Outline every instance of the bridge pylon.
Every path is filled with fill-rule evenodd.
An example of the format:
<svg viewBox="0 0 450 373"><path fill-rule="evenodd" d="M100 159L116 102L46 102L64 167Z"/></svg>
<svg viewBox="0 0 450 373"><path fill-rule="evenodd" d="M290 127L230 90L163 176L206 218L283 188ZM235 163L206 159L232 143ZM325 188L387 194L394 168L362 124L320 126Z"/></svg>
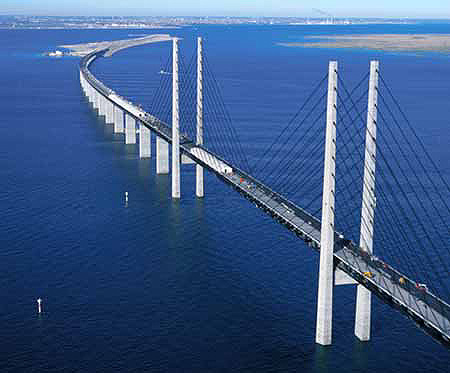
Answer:
<svg viewBox="0 0 450 373"><path fill-rule="evenodd" d="M327 112L326 120L325 153L323 188L320 252L319 278L318 293L317 314L316 327L316 343L323 345L330 345L332 338L332 314L333 292L333 277L334 273L333 266L334 233L335 189L336 149L336 129L337 107L337 73L338 65L336 61L329 62L328 85Z"/></svg>
<svg viewBox="0 0 450 373"><path fill-rule="evenodd" d="M180 187L180 144L179 103L179 86L178 45L178 39L173 37L173 55L172 86L172 198L177 199L181 198Z"/></svg>
<svg viewBox="0 0 450 373"><path fill-rule="evenodd" d="M202 46L202 38L198 36L197 43L197 122L196 145L203 145L203 69ZM204 197L204 171L202 166L198 164L196 166L196 197Z"/></svg>
<svg viewBox="0 0 450 373"><path fill-rule="evenodd" d="M322 209L319 276L316 334L316 343L323 345L330 345L332 340L332 317L333 289L334 285L343 285L356 284L358 283L338 268L333 269L333 254L335 231L334 225L335 213L336 132L337 96L337 62L330 62L329 69L326 134ZM375 189L376 136L377 118L379 61L371 61L370 69L367 122L366 133L362 207L361 214L360 249L372 255L373 249L374 217L376 204ZM358 284L357 289L355 320L355 335L362 341L368 341L370 337L371 307L371 293L364 285Z"/></svg>
<svg viewBox="0 0 450 373"><path fill-rule="evenodd" d="M375 189L376 142L377 122L378 81L379 69L379 61L371 61L370 70L367 122L365 144L365 150L363 192L360 233L360 249L372 255L373 249L374 217L376 204ZM368 341L370 338L371 314L371 292L362 285L358 284L357 291L355 321L355 335L362 341Z"/></svg>

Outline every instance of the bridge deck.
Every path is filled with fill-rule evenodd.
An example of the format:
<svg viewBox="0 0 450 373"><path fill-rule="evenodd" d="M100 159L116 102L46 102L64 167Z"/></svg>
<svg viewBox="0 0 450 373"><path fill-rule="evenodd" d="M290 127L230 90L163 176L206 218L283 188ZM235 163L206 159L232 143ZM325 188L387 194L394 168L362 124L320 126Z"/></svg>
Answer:
<svg viewBox="0 0 450 373"><path fill-rule="evenodd" d="M351 243L336 235L334 254L335 260L343 270L362 284L371 288L375 287L378 293L383 293L384 297L389 297L399 306L405 307L408 314L423 321L441 332L446 338L450 337L450 306L434 296L423 288L419 287L412 281L392 268L387 264L376 257L359 250ZM242 188L246 188L252 197L262 203L275 214L284 219L291 225L291 230L302 231L305 236L309 237L320 246L320 226L317 228L317 219L306 214L300 214L291 207L292 203L280 196L275 196L259 185L245 179L245 176L238 173L226 176L230 182Z"/></svg>
<svg viewBox="0 0 450 373"><path fill-rule="evenodd" d="M416 287L416 283L406 277L379 259L362 251L354 244L336 232L334 253L335 265L381 298L407 315L446 346L450 346L450 306L445 302L424 289ZM208 169L243 195L314 248L320 250L320 220L313 216L284 197L273 191L261 182L201 146L197 145L183 134L180 138L180 151L197 163ZM172 131L169 126L130 102L115 93L100 82L86 68L104 50L85 57L81 64L81 69L86 80L108 99L162 138L171 143L172 139Z"/></svg>

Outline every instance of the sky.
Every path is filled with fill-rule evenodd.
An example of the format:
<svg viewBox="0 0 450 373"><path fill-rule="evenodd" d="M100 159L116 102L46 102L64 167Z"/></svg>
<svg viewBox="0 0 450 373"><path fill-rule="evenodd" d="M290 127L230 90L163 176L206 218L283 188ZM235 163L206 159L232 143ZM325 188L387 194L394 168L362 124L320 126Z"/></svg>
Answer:
<svg viewBox="0 0 450 373"><path fill-rule="evenodd" d="M136 15L160 15L164 16L189 15L196 16L214 15L237 16L298 16L319 17L320 13L312 9L318 9L338 17L392 17L433 18L450 18L450 0L379 0L375 1L355 0L229 0L223 1L211 0L89 0L0 0L0 14L55 15L121 15L125 16Z"/></svg>

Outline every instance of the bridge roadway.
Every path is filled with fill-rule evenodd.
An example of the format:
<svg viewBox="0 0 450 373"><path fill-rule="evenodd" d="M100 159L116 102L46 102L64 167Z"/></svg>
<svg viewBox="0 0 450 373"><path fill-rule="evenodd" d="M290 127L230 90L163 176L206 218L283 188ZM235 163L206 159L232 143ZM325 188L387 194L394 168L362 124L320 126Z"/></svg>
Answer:
<svg viewBox="0 0 450 373"><path fill-rule="evenodd" d="M432 294L426 289L421 288L413 281L376 257L363 252L352 242L348 240L341 234L336 231L335 236L334 261L335 268L343 271L358 283L362 284L384 301L409 317L420 327L448 348L450 348L450 305ZM231 186L238 192L306 242L310 246L319 251L320 247L320 233L321 225L320 220L271 189L256 179L205 148L197 145L183 133L180 137L180 152L196 163L211 171L220 179ZM100 93L170 144L172 137L172 130L169 126L117 94L95 78L88 68L90 63L108 51L102 50L90 54L82 59L80 69L86 80Z"/></svg>

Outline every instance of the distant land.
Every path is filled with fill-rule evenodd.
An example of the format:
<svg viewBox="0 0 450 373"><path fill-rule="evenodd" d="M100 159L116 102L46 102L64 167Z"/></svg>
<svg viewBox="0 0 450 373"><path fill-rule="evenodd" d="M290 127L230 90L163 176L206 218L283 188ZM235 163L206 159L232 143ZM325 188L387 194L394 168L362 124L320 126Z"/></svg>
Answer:
<svg viewBox="0 0 450 373"><path fill-rule="evenodd" d="M173 40L171 36L167 34L156 34L138 38L120 40L86 43L70 45L62 45L58 47L64 48L70 50L69 55L81 57L86 56L86 55L95 51L100 51L100 50L109 48L108 53L104 56L108 57L121 50L129 47L164 41L168 41ZM52 53L48 53L49 56L54 56Z"/></svg>
<svg viewBox="0 0 450 373"><path fill-rule="evenodd" d="M327 48L353 48L392 51L426 52L429 51L450 53L450 34L369 34L365 35L332 35L310 36L304 38L318 40L314 42L305 42L279 43L279 45L291 47L304 47Z"/></svg>
<svg viewBox="0 0 450 373"><path fill-rule="evenodd" d="M186 16L160 17L154 16L150 17L140 16L132 17L118 16L110 17L88 16L46 16L0 15L0 28L3 29L144 29L175 28L185 26L205 24L230 25L248 24L267 25L335 25L370 24L409 24L416 23L419 21L408 19L376 19L354 18L329 18L285 17L238 17L204 16L200 17Z"/></svg>

